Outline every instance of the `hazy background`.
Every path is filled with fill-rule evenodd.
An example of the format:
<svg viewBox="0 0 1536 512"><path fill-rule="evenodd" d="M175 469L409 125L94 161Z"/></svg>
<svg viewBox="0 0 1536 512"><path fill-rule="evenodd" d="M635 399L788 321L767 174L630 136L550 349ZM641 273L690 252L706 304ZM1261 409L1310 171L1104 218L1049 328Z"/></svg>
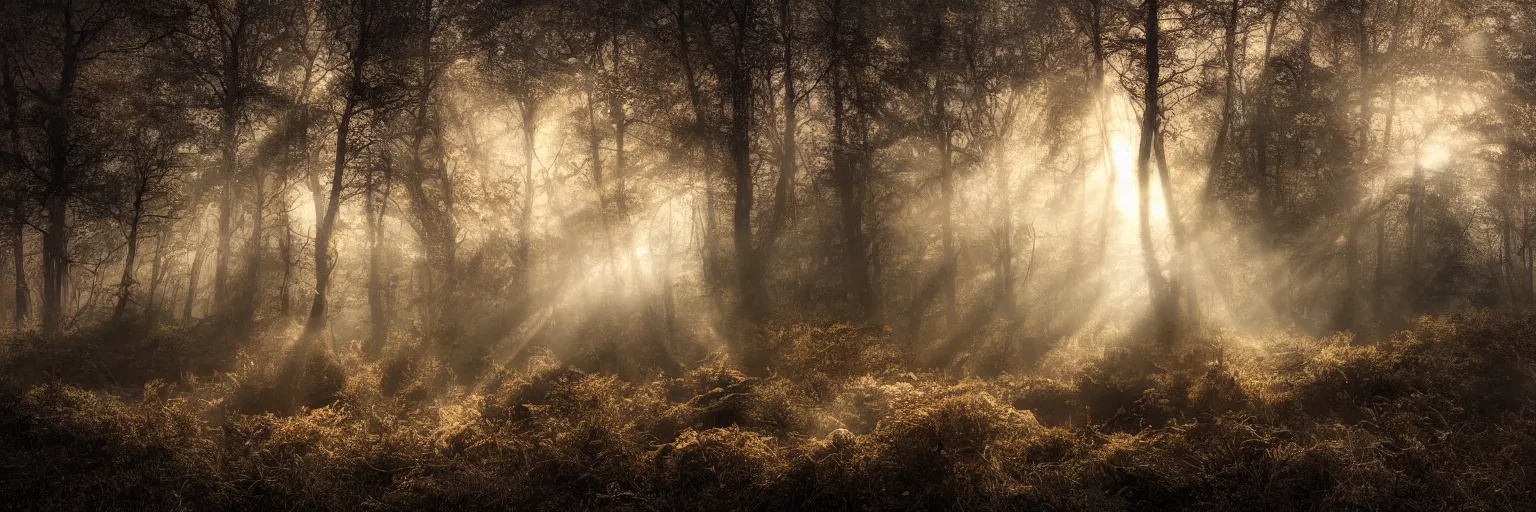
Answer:
<svg viewBox="0 0 1536 512"><path fill-rule="evenodd" d="M1434 0L907 0L533 1L438 0L19 0L4 3L3 205L9 255L0 299L15 327L55 335L103 328L129 338L196 326L234 350L263 331L375 355L391 350L423 351L448 360L465 376L549 348L573 364L635 376L678 372L721 348L752 374L773 368L778 334L797 325L854 324L890 335L920 366L986 372L1029 369L1052 347L1129 336L1173 342L1200 332L1349 334L1363 341L1405 325L1416 315L1482 308L1519 308L1533 300L1532 116L1536 12L1530 2Z"/></svg>

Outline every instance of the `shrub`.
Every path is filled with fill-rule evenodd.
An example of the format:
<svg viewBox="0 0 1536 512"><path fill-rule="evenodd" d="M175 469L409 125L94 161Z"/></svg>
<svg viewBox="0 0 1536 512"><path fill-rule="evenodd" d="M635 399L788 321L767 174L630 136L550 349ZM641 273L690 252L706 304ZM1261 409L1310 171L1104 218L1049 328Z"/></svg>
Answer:
<svg viewBox="0 0 1536 512"><path fill-rule="evenodd" d="M666 489L672 502L694 510L749 509L768 486L782 477L787 467L782 455L761 435L734 426L700 431L689 429L678 436L677 440L658 449L655 461L658 478L657 488Z"/></svg>
<svg viewBox="0 0 1536 512"><path fill-rule="evenodd" d="M520 368L493 367L478 381L464 386L447 364L403 350L378 362L275 341L247 345L231 370L130 387L43 373L0 378L0 491L16 508L303 509L908 509L1199 510L1369 508L1515 510L1536 499L1528 469L1536 465L1536 390L1531 389L1536 323L1530 319L1471 315L1428 319L1377 345L1354 345L1341 338L1279 340L1264 350L1201 348L1154 356L1133 347L1050 356L1084 363L1052 368L1054 374L961 379L938 373L902 373L881 354L844 367L790 351L773 377L749 378L718 356L673 377L626 380L612 373L579 371L542 351ZM804 340L884 343L860 329L797 330ZM47 352L24 334L7 346L8 367Z"/></svg>

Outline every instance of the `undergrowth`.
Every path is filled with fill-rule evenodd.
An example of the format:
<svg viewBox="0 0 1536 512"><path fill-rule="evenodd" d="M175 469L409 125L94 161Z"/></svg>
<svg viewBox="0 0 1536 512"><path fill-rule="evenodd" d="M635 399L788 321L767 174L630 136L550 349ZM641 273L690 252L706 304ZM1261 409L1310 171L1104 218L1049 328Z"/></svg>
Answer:
<svg viewBox="0 0 1536 512"><path fill-rule="evenodd" d="M403 348L367 363L353 353L290 345L244 352L210 371L186 370L177 361L141 362L131 375L106 374L72 345L48 345L22 332L7 340L0 402L0 493L11 507L61 509L501 509L534 510L918 509L1097 510L1523 509L1536 497L1536 321L1483 314L1424 319L1412 328L1374 345L1353 345L1346 337L1191 341L1171 355L1137 347L1092 349L1084 364L1047 373L976 378L957 372L912 371L888 335L845 326L785 329L777 338L779 358L774 377L748 378L717 356L675 377L623 380L611 374L585 373L544 353L515 368L495 367L479 379L464 379L439 360ZM170 332L146 342L151 354L163 354L192 335Z"/></svg>

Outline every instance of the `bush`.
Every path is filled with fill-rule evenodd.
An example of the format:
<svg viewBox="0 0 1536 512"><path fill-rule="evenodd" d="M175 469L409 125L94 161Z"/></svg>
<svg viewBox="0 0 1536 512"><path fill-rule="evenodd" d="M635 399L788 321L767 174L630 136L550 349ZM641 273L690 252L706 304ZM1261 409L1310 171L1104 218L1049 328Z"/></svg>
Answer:
<svg viewBox="0 0 1536 512"><path fill-rule="evenodd" d="M880 337L852 328L801 331L772 378L748 378L718 356L673 377L624 380L611 373L581 371L541 352L521 368L492 367L480 381L464 385L447 364L403 351L378 362L275 342L247 346L232 371L136 386L70 383L68 373L13 375L0 382L0 490L19 508L304 509L514 508L519 509L950 509L1186 510L1376 508L1514 510L1536 499L1528 468L1536 466L1536 390L1531 389L1536 323L1528 319L1471 315L1428 319L1378 345L1358 346L1339 338L1278 340L1264 349L1201 349L1149 358L1143 349L1122 348L1052 357L1086 362L1044 375L957 378L937 373L905 373L885 355L889 347L849 352L861 363L825 362L798 351L824 341L838 351ZM6 366L37 363L43 351L25 334L8 345Z"/></svg>

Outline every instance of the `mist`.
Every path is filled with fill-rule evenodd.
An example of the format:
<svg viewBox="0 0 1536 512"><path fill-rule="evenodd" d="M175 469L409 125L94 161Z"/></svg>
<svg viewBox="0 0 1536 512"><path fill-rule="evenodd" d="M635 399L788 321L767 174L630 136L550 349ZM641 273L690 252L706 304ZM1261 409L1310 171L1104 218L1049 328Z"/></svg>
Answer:
<svg viewBox="0 0 1536 512"><path fill-rule="evenodd" d="M1443 508L1512 509L1536 496L1521 474L1534 461L1536 241L1536 6L1525 0L95 0L22 0L0 3L0 201L3 335L0 451L14 472L0 488L26 508L249 508L816 509L940 509Z"/></svg>

